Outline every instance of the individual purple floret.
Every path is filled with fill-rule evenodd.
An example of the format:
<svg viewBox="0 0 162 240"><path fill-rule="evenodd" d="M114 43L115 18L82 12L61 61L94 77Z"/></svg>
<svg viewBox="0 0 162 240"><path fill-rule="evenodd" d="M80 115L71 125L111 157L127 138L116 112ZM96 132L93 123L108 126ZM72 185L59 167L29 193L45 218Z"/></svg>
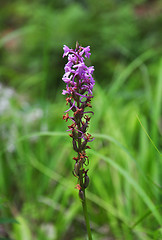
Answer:
<svg viewBox="0 0 162 240"><path fill-rule="evenodd" d="M62 91L62 95L67 95L66 101L69 108L65 111L66 113L62 118L67 121L70 119L73 123L67 127L70 128L66 131L71 131L70 136L72 138L73 148L77 153L77 157L74 157L75 162L73 174L79 179L79 188L77 184L77 189L79 189L79 196L83 196L81 197L84 198L84 190L88 185L89 179L87 174L88 170L85 170L85 166L87 166L89 162L88 157L86 154L86 149L90 148L87 144L95 139L87 132L87 130L91 117L88 115L94 112L85 110L88 108L92 108L91 104L91 100L93 97L93 93L92 93L95 82L92 75L94 71L94 66L87 67L85 64L85 58L89 58L91 54L89 46L85 47L81 47L77 42L75 50L71 49L65 45L63 48L64 52L63 57L68 56L68 62L65 66L65 73L62 79L66 84L66 89ZM69 115L70 110L73 113L71 117Z"/></svg>

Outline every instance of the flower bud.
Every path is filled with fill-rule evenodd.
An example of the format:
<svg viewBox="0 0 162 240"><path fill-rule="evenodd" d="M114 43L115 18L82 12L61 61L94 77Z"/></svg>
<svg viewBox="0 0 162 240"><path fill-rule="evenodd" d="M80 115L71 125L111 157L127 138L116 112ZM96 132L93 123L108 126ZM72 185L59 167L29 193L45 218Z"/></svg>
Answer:
<svg viewBox="0 0 162 240"><path fill-rule="evenodd" d="M84 200L84 193L80 188L79 192L79 196L81 200Z"/></svg>
<svg viewBox="0 0 162 240"><path fill-rule="evenodd" d="M76 142L76 141L73 137L73 149L77 152L78 152L78 148Z"/></svg>
<svg viewBox="0 0 162 240"><path fill-rule="evenodd" d="M75 129L72 130L73 136L73 138L78 139L78 134Z"/></svg>
<svg viewBox="0 0 162 240"><path fill-rule="evenodd" d="M84 184L84 188L87 188L89 184L89 178L87 174L86 173L84 180L85 178Z"/></svg>
<svg viewBox="0 0 162 240"><path fill-rule="evenodd" d="M88 126L87 122L85 123L84 123L81 129L82 132L85 133Z"/></svg>
<svg viewBox="0 0 162 240"><path fill-rule="evenodd" d="M79 175L80 164L79 163L75 163L74 168L75 173L78 177Z"/></svg>
<svg viewBox="0 0 162 240"><path fill-rule="evenodd" d="M83 141L82 146L81 144L81 149L84 150L86 146L87 142L88 141Z"/></svg>
<svg viewBox="0 0 162 240"><path fill-rule="evenodd" d="M79 48L79 44L77 40L76 42L76 50L77 52Z"/></svg>

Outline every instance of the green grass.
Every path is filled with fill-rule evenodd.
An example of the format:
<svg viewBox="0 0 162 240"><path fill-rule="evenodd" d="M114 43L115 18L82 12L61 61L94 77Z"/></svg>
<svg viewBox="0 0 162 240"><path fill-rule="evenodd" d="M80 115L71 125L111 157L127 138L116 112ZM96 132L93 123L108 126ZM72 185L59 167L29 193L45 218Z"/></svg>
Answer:
<svg viewBox="0 0 162 240"><path fill-rule="evenodd" d="M94 64L96 83L94 91L93 107L94 115L91 120L89 132L96 138L90 145L91 149L87 151L90 158L89 170L90 184L87 190L87 202L93 236L93 240L162 240L162 129L162 60L160 55L161 49L161 30L160 0L151 5L145 1L93 1L55 1L21 1L17 0L9 3L2 0L0 24L0 129L0 240L10 239L1 236L1 230L7 232L12 240L82 240L87 238L81 203L76 189L77 179L71 174L75 163L72 159L75 154L72 148L71 140L66 132L68 124L61 119L66 107L65 98L61 94L63 83L61 79L63 72L62 45L67 44L71 49L77 39L82 46L90 45L92 52L91 58L87 65ZM13 86L16 91L12 94L7 87ZM141 8L144 15L138 12ZM6 111L2 110L6 103Z"/></svg>
<svg viewBox="0 0 162 240"><path fill-rule="evenodd" d="M162 233L161 227L162 223L161 213L162 205L161 169L162 165L160 126L162 81L162 61L156 63L156 80L152 84L147 67L144 62L148 58L148 54L144 54L126 68L122 74L116 77L110 87L101 88L97 83L94 91L93 109L95 114L91 122L90 131L95 138L88 153L90 157L89 173L90 179L90 185L87 190L88 207L94 240L101 240L107 237L124 240L159 240ZM55 102L42 102L24 107L16 97L11 106L12 111L8 112L1 118L0 122L8 136L2 137L0 160L1 215L0 219L15 219L18 223L5 224L13 239L22 240L86 239L86 234L81 205L76 188L77 180L72 174L74 153L71 146L71 141L66 131L67 125L62 120L62 114L66 107L64 97L56 96ZM43 110L43 116L35 121L29 122L24 121L31 112L38 107ZM8 151L9 139L14 145L14 151ZM140 74L141 83L140 90L136 82Z"/></svg>

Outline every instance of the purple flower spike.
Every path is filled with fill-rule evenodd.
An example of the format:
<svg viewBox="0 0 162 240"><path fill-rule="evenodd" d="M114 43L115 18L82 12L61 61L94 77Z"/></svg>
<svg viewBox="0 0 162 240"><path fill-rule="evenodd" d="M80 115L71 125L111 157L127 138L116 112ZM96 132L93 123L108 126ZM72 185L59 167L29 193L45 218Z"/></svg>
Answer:
<svg viewBox="0 0 162 240"><path fill-rule="evenodd" d="M85 189L88 185L86 179L87 177L88 179L87 172L89 170L85 170L85 166L87 166L89 162L88 157L86 154L86 149L91 148L87 144L95 139L87 132L87 130L91 118L86 114L91 114L91 117L94 113L91 111L87 111L87 108L92 108L91 104L91 100L93 97L92 91L95 84L94 79L92 75L94 71L94 66L87 67L85 63L85 58L89 58L91 54L90 51L90 46L82 47L77 43L75 50L71 49L65 45L63 48L64 52L63 57L68 56L68 61L65 67L65 73L62 79L66 85L66 90L63 90L62 94L67 96L66 101L69 106L65 113L67 114L63 116L63 119L67 121L70 119L72 122L72 124L68 126L68 130L66 131L71 131L70 136L72 138L73 148L76 153L77 151L77 157L74 157L75 163L73 174L79 179L79 190L84 192ZM68 117L71 110L74 116Z"/></svg>

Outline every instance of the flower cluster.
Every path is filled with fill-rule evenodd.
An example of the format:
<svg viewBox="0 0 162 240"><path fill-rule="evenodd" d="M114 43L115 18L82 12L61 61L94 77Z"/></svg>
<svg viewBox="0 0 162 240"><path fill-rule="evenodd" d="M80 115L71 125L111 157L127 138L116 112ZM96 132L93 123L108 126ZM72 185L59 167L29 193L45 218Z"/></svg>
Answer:
<svg viewBox="0 0 162 240"><path fill-rule="evenodd" d="M73 148L77 153L77 156L73 158L75 162L73 174L79 179L79 183L76 188L79 189L79 196L84 200L84 189L88 186L89 182L89 178L87 174L88 170L89 169L85 170L85 166L87 166L89 162L88 157L86 154L86 149L90 148L87 144L95 139L87 132L87 130L91 118L92 117L88 115L94 113L91 111L87 111L87 108L91 108L91 99L94 97L92 92L95 82L92 76L94 70L94 66L87 67L84 62L85 58L87 58L91 55L89 46L84 48L80 46L76 42L76 50L71 49L64 44L64 52L63 57L68 56L68 62L65 66L65 73L62 79L66 84L66 90L63 90L62 94L67 96L66 101L69 106L69 110L65 111L66 115L63 115L63 119L67 121L70 119L73 123L67 127L70 128L66 131L71 131L70 136L72 138ZM70 109L73 113L72 116L69 116Z"/></svg>

